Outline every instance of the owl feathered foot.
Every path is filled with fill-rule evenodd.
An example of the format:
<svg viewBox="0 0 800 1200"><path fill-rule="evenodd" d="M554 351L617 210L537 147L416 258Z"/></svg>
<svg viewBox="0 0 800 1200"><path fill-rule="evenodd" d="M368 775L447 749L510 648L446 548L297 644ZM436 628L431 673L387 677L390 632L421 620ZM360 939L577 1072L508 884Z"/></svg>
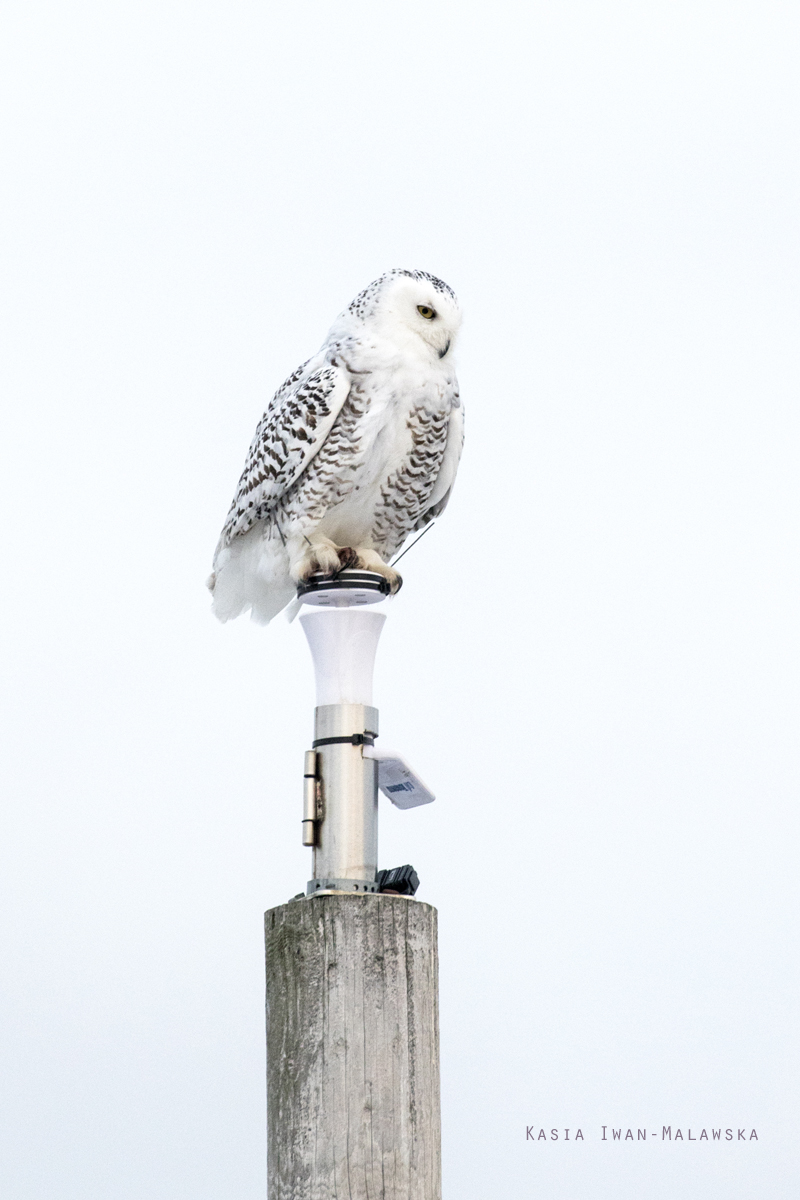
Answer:
<svg viewBox="0 0 800 1200"><path fill-rule="evenodd" d="M357 569L375 572L386 578L390 586L391 594L396 594L402 585L402 577L382 560L375 551L366 548L340 547L328 539L321 539L306 545L300 557L293 562L290 574L296 583L305 582L313 573L334 576L343 570Z"/></svg>
<svg viewBox="0 0 800 1200"><path fill-rule="evenodd" d="M401 575L386 563L374 550L362 548L354 551L348 547L349 552L355 554L356 558L355 567L362 570L378 573L386 579L390 586L390 591L392 595L398 594L403 582Z"/></svg>

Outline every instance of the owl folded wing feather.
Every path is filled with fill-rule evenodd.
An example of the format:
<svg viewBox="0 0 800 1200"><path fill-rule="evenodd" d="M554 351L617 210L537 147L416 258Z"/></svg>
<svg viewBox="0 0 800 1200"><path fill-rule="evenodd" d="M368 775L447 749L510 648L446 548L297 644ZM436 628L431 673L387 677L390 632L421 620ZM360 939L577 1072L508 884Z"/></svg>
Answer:
<svg viewBox="0 0 800 1200"><path fill-rule="evenodd" d="M258 521L268 517L285 493L298 478L324 443L350 391L351 383L350 375L344 367L319 355L296 370L277 391L256 430L217 549L217 553L240 535L245 533Z"/></svg>
<svg viewBox="0 0 800 1200"><path fill-rule="evenodd" d="M428 500L426 508L413 526L413 532L422 529L445 510L450 498L464 443L464 410L456 390L453 400L453 405L449 418L446 445L440 469Z"/></svg>

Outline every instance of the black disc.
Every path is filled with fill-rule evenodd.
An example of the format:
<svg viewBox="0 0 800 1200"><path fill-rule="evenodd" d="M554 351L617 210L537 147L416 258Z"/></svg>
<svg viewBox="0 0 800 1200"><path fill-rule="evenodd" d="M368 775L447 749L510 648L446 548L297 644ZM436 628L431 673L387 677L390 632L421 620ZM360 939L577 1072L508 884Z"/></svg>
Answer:
<svg viewBox="0 0 800 1200"><path fill-rule="evenodd" d="M350 591L371 592L386 596L390 595L390 585L384 576L376 572L353 569L345 569L333 575L314 574L306 581L298 585L297 594L299 599L321 592Z"/></svg>

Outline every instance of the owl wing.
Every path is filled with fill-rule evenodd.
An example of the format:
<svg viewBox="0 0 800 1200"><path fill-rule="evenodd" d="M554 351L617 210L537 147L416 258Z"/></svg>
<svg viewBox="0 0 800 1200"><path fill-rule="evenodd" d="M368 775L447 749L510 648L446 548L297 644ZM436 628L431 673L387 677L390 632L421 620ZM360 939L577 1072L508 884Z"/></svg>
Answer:
<svg viewBox="0 0 800 1200"><path fill-rule="evenodd" d="M427 507L413 527L414 531L422 529L445 510L451 494L463 447L464 437L464 410L456 390L454 397L448 427L447 439L441 466L429 498Z"/></svg>
<svg viewBox="0 0 800 1200"><path fill-rule="evenodd" d="M216 552L230 544L234 538L248 531L256 522L269 516L284 494L294 483L323 444L350 391L351 377L344 367L320 355L296 370L277 391L257 427Z"/></svg>

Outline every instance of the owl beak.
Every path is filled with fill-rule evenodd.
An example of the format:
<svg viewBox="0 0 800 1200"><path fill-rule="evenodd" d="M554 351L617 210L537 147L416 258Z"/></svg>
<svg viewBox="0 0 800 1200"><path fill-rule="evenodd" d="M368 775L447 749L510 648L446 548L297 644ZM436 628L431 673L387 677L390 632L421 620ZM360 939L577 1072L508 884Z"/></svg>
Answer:
<svg viewBox="0 0 800 1200"><path fill-rule="evenodd" d="M444 348L437 353L441 360L447 353L450 347L451 342L449 338Z"/></svg>

